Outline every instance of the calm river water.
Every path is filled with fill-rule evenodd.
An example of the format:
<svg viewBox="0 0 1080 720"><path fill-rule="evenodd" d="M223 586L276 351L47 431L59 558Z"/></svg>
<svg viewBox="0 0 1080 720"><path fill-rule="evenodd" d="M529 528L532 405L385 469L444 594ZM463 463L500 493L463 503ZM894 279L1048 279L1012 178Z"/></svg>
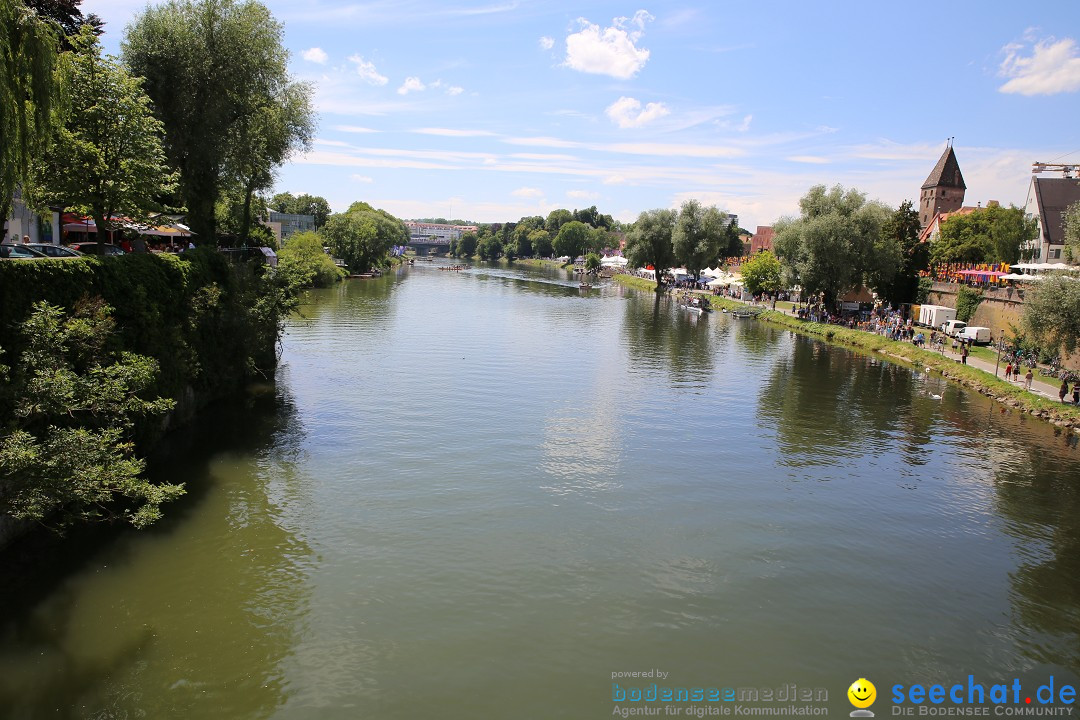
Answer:
<svg viewBox="0 0 1080 720"><path fill-rule="evenodd" d="M1076 684L1080 667L1080 454L1072 437L918 372L725 315L690 317L668 301L608 284L582 292L564 271L495 267L448 273L421 263L397 275L312 293L289 326L277 382L206 418L192 445L156 472L188 482L191 493L152 531L98 534L26 557L26 550L5 557L0 654L0 716L16 718L605 718L624 705L613 698L633 687L799 688L828 694L817 706L840 718L852 710L845 693L852 681L865 677L878 686L877 717L890 716L893 685L1021 682L1026 696L1047 682ZM683 717L736 705L709 701L674 704ZM658 671L667 676L612 679L614 673ZM787 705L760 699L752 707Z"/></svg>

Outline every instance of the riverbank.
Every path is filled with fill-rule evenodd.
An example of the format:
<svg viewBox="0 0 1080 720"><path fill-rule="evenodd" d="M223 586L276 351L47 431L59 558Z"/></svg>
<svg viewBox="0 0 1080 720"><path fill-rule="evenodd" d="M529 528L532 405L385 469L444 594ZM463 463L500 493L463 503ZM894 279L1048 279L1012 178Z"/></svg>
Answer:
<svg viewBox="0 0 1080 720"><path fill-rule="evenodd" d="M835 325L810 322L777 310L766 309L757 315L757 319L832 343L886 356L914 368L927 368L953 382L987 396L1007 406L1028 413L1060 427L1080 432L1080 408L1035 394L971 365L965 365L948 356L919 348L909 342L892 340L876 334ZM617 275L614 280L625 286L653 292L656 282L630 275ZM714 308L739 309L748 305L736 300L703 294Z"/></svg>

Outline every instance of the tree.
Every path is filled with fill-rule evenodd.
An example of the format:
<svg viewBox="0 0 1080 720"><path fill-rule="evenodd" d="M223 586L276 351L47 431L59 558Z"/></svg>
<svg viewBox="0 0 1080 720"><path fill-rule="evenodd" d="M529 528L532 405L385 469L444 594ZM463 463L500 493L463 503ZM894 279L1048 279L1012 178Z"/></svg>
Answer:
<svg viewBox="0 0 1080 720"><path fill-rule="evenodd" d="M62 121L55 127L51 142L35 173L42 199L50 204L65 205L93 217L103 240L105 230L114 229L114 215L121 213L131 221L148 223L151 210L160 209L159 199L174 189L175 177L168 169L161 139L163 126L153 115L139 79L132 76L114 58L102 55L100 41L89 26L84 26L79 35L71 38L72 50L62 54L57 68L58 84L79 90L60 111Z"/></svg>
<svg viewBox="0 0 1080 720"><path fill-rule="evenodd" d="M314 219L316 228L320 228L324 225L331 212L330 207L326 199L320 196L314 196L305 193L295 197L287 191L273 196L269 203L269 209L282 213L311 215Z"/></svg>
<svg viewBox="0 0 1080 720"><path fill-rule="evenodd" d="M1019 261L1022 246L1037 235L1037 226L1035 221L1026 218L1022 209L1014 206L1007 208L995 204L963 215L957 214L950 216L941 226L938 238L932 243L931 260L935 263L969 262L1012 263Z"/></svg>
<svg viewBox="0 0 1080 720"><path fill-rule="evenodd" d="M274 170L293 154L310 147L314 129L314 114L311 105L312 87L309 83L289 82L269 97L253 94L248 98L252 105L232 127L234 152L225 167L227 185L240 188L242 203L239 235L246 245L253 215L252 202L257 192L268 190L274 182ZM295 211L310 209L300 206L312 197L308 195L295 199Z"/></svg>
<svg viewBox="0 0 1080 720"><path fill-rule="evenodd" d="M367 272L384 259L391 246L397 244L406 245L410 236L403 222L383 210L376 210L365 202L351 204L348 212L331 215L322 231L334 255L343 259L351 271L356 273Z"/></svg>
<svg viewBox="0 0 1080 720"><path fill-rule="evenodd" d="M476 233L468 232L462 234L457 246L456 251L457 256L467 259L472 258L476 253L478 242L478 237Z"/></svg>
<svg viewBox="0 0 1080 720"><path fill-rule="evenodd" d="M273 151L274 139L259 136L266 127L274 125L261 115L286 95L291 83L287 70L288 54L282 44L282 26L258 0L170 0L164 4L148 7L129 27L123 46L124 56L132 72L145 78L144 87L166 129L165 148L171 164L179 171L181 192L188 208L188 220L200 242L214 242L216 228L215 209L224 182L236 174L235 168L243 166L247 152L257 154L263 170L282 155Z"/></svg>
<svg viewBox="0 0 1080 720"><path fill-rule="evenodd" d="M322 240L318 234L309 231L291 234L284 246L278 251L279 267L294 266L301 278L301 284L317 287L328 287L343 278L344 274L323 249Z"/></svg>
<svg viewBox="0 0 1080 720"><path fill-rule="evenodd" d="M545 223L545 229L552 234L557 234L564 224L573 220L572 214L569 210L563 209L558 209L550 212Z"/></svg>
<svg viewBox="0 0 1080 720"><path fill-rule="evenodd" d="M25 186L32 162L46 146L51 133L51 109L57 90L54 79L54 71L57 55L57 36L48 23L41 20L35 12L16 0L0 0L0 222L9 216L12 197L17 186Z"/></svg>
<svg viewBox="0 0 1080 720"><path fill-rule="evenodd" d="M740 236L741 231L734 219L727 224L725 231L725 237L721 244L727 243L721 250L721 257L742 257L744 253L744 249L743 242Z"/></svg>
<svg viewBox="0 0 1080 720"><path fill-rule="evenodd" d="M872 278L872 282L883 299L896 303L916 303L919 290L919 274L928 268L930 248L928 244L919 240L921 226L918 212L911 201L904 201L885 223L882 228L883 237L896 243L900 251L901 261L891 281Z"/></svg>
<svg viewBox="0 0 1080 720"><path fill-rule="evenodd" d="M878 202L867 202L865 195L855 189L847 190L838 185L828 190L822 185L816 185L800 201L800 218L784 219L776 224L774 248L782 263L786 286L801 285L808 295L823 293L826 304L831 307L842 294L870 281L871 276L879 283L889 282L900 260L900 248L894 241L882 236L881 229L890 214L890 209Z"/></svg>
<svg viewBox="0 0 1080 720"><path fill-rule="evenodd" d="M741 274L747 290L752 294L756 295L760 293L774 293L782 288L782 270L780 262L772 252L765 250L755 255L741 266Z"/></svg>
<svg viewBox="0 0 1080 720"><path fill-rule="evenodd" d="M520 227L514 231L513 247L514 253L517 257L527 257L533 254L533 250L529 237L529 231L522 232Z"/></svg>
<svg viewBox="0 0 1080 720"><path fill-rule="evenodd" d="M41 18L56 22L65 37L62 40L64 50L73 48L67 41L71 37L77 36L84 25L90 26L94 34L100 36L103 31L104 22L96 14L84 15L79 8L82 0L24 0L25 5L36 12Z"/></svg>
<svg viewBox="0 0 1080 720"><path fill-rule="evenodd" d="M1061 273L1053 273L1040 283L1033 283L1033 288L1027 291L1024 307L1023 324L1044 347L1073 353L1080 344L1080 281Z"/></svg>
<svg viewBox="0 0 1080 720"><path fill-rule="evenodd" d="M628 235L624 254L630 266L636 268L654 267L658 293L663 292L663 274L676 263L672 240L677 213L668 209L657 209L641 213Z"/></svg>
<svg viewBox="0 0 1080 720"><path fill-rule="evenodd" d="M1068 207L1063 216L1063 225L1065 245L1065 258L1071 262L1080 262L1080 202L1076 202Z"/></svg>
<svg viewBox="0 0 1080 720"><path fill-rule="evenodd" d="M674 229L672 240L676 260L687 268L688 273L698 280L701 270L717 264L721 247L720 243L727 224L727 215L713 206L704 209L699 201L691 199L682 204Z"/></svg>
<svg viewBox="0 0 1080 720"><path fill-rule="evenodd" d="M476 252L482 260L497 260L501 255L503 251L503 247L497 236L493 234L486 234L479 242L477 246Z"/></svg>
<svg viewBox="0 0 1080 720"><path fill-rule="evenodd" d="M155 360L131 353L113 353L107 350L114 327L109 308L101 300L80 302L70 318L58 306L37 302L21 330L28 343L12 378L0 377L15 400L13 421L0 429L0 484L5 488L0 507L15 518L34 521L60 530L77 522L122 518L136 527L145 527L161 516L160 505L184 494L183 485L154 485L141 476L146 463L133 455L132 435L137 420L161 415L174 405L170 399L143 399L154 384L158 370Z"/></svg>
<svg viewBox="0 0 1080 720"><path fill-rule="evenodd" d="M587 273L591 274L595 274L601 269L601 257L599 254L590 252L585 256L585 264L584 266Z"/></svg>
<svg viewBox="0 0 1080 720"><path fill-rule="evenodd" d="M528 240L536 256L541 257L550 257L553 251L553 248L550 234L546 230L538 229L529 233Z"/></svg>
<svg viewBox="0 0 1080 720"><path fill-rule="evenodd" d="M579 221L569 221L561 226L553 242L553 249L560 256L567 256L571 262L585 251L589 244L590 238L590 227Z"/></svg>

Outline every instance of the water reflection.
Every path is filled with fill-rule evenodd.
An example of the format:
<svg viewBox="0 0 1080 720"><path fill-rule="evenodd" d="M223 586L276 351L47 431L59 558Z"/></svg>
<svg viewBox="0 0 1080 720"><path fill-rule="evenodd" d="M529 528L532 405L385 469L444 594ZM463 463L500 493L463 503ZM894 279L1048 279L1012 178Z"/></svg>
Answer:
<svg viewBox="0 0 1080 720"><path fill-rule="evenodd" d="M713 375L718 357L717 335L709 325L714 319L708 315L697 315L675 308L673 300L651 293L637 293L626 298L622 331L622 343L627 353L631 372L638 368L649 374L658 373L666 375L673 386L692 389L705 387Z"/></svg>
<svg viewBox="0 0 1080 720"><path fill-rule="evenodd" d="M187 449L174 447L171 459L158 458L154 472L165 479L189 479L189 495L149 532L122 532L86 558L84 565L65 576L32 578L43 588L56 585L20 622L7 615L0 631L0 704L7 718L72 717L267 717L283 702L288 690L278 667L296 640L291 618L302 612L307 597L311 547L293 532L289 504L302 500L303 492L291 470L301 432L288 399L270 394L251 399L240 413L223 408L186 441Z"/></svg>

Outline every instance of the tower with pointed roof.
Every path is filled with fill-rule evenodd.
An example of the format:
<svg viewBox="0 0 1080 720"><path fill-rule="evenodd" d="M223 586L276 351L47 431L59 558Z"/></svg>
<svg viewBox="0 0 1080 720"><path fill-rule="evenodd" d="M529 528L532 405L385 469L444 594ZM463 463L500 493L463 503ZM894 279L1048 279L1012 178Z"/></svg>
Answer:
<svg viewBox="0 0 1080 720"><path fill-rule="evenodd" d="M922 227L926 228L938 213L956 211L962 207L966 189L966 185L962 175L950 140L949 144L921 188L919 214Z"/></svg>

